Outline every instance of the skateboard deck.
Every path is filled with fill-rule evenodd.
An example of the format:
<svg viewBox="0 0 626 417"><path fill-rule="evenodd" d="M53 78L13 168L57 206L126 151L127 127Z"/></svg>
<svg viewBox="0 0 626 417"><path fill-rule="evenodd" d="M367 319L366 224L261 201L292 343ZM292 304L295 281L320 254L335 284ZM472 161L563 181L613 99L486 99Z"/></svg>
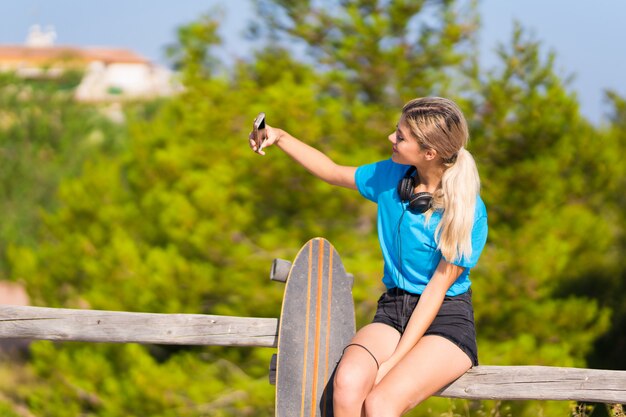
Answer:
<svg viewBox="0 0 626 417"><path fill-rule="evenodd" d="M287 278L279 326L276 371L276 417L333 417L332 402L332 382L335 369L345 347L355 334L354 305L352 295L352 280L346 272L340 258L335 249L328 241L322 238L314 238L306 243L298 253L292 265Z"/></svg>

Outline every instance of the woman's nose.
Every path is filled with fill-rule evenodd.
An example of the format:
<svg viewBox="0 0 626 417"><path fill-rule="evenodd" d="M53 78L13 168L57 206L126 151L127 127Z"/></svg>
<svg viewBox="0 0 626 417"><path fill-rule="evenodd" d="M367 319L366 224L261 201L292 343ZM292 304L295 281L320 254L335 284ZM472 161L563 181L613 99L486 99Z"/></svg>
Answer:
<svg viewBox="0 0 626 417"><path fill-rule="evenodd" d="M388 140L392 143L395 144L396 142L396 133L394 132L392 133L388 136Z"/></svg>

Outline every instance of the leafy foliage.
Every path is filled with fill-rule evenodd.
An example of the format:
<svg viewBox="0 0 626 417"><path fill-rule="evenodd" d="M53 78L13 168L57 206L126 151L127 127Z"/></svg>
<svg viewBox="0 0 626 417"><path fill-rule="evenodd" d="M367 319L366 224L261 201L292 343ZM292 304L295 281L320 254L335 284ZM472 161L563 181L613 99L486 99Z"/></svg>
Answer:
<svg viewBox="0 0 626 417"><path fill-rule="evenodd" d="M262 19L275 39L303 45L313 63L324 71L324 90L334 96L342 96L372 104L385 105L397 108L413 97L436 93L443 95L449 94L450 72L461 73L457 70L464 62L471 47L470 41L478 26L475 7L456 1L402 1L384 2L367 0L318 2L307 0L293 1L257 0Z"/></svg>
<svg viewBox="0 0 626 417"><path fill-rule="evenodd" d="M17 244L34 244L37 240L37 230L40 224L39 215L40 209L49 210L55 207L55 191L61 179L78 176L84 161L96 154L113 155L125 146L124 128L109 121L98 108L76 102L73 98L73 87L77 84L76 79L80 74L70 73L62 77L46 80L22 80L9 73L0 73L0 153L2 160L0 167L1 196L0 204L3 214L3 221L0 227L0 251L4 254L9 242ZM3 254L0 263L0 276L6 276L6 266Z"/></svg>
<svg viewBox="0 0 626 417"><path fill-rule="evenodd" d="M547 361L552 364L581 365L593 339L607 329L608 312L600 310L596 301L557 296L559 284L575 279L590 272L588 263L580 258L581 254L595 254L598 263L608 260L602 255L616 242L611 223L594 204L593 184L603 180L597 174L603 162L586 156L589 140L600 139L587 122L580 117L575 99L564 87L552 69L552 57L542 63L538 43L524 40L521 28L516 28L510 49L502 48L500 53L505 65L501 73L488 75L474 121L474 143L477 157L481 162L484 191L490 215L490 250L481 264L486 276L477 283L477 305L487 305L478 315L484 331L507 351L511 351L500 341L531 338L532 343L526 343L527 351L520 355L524 362L535 355L535 362ZM545 321L540 330L533 325L539 320ZM578 320L572 321L570 314L575 314Z"/></svg>

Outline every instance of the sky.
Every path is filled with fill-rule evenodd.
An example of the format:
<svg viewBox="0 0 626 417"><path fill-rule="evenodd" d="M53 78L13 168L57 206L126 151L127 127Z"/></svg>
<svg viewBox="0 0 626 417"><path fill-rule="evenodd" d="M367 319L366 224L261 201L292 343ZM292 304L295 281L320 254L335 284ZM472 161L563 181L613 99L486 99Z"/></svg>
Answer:
<svg viewBox="0 0 626 417"><path fill-rule="evenodd" d="M541 41L545 51L556 52L556 72L563 77L574 76L570 87L578 96L583 114L594 123L603 123L609 109L604 100L604 90L611 89L626 97L626 84L622 81L626 70L626 0L597 0L593 2L585 0L478 0L483 26L480 33L481 61L486 69L497 65L495 50L497 44L510 40L514 21L520 22L537 40ZM38 24L43 28L53 26L57 34L56 45L127 47L159 64L165 64L164 47L176 41L176 29L218 6L225 11L221 32L226 44L219 54L227 59L246 56L251 44L242 37L247 24L255 16L251 0L143 0L0 0L0 44L23 44L31 25Z"/></svg>

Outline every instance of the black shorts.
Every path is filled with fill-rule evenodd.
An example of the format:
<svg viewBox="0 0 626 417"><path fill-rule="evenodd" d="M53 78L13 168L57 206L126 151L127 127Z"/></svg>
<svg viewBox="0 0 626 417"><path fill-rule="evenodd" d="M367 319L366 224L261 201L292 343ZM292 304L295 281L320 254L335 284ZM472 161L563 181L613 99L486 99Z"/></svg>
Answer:
<svg viewBox="0 0 626 417"><path fill-rule="evenodd" d="M456 296L450 297L446 296L438 313L433 322L427 330L424 335L439 335L453 342L468 355L474 367L478 365L478 361L475 326L471 295L471 289L467 292ZM376 313L373 322L386 324L396 329L402 334L411 315L421 297L393 287L383 294L379 299Z"/></svg>

